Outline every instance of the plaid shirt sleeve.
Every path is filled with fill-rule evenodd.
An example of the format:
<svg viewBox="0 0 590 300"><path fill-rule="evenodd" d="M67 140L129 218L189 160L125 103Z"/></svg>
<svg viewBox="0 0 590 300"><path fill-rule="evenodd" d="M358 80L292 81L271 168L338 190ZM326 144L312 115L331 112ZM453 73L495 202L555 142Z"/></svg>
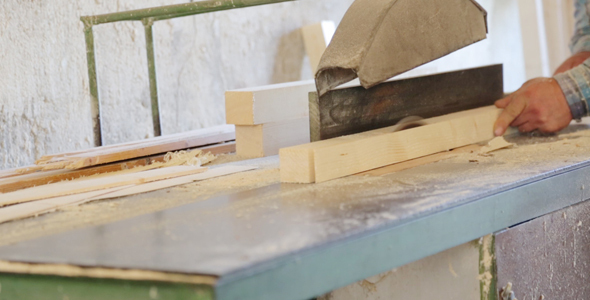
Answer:
<svg viewBox="0 0 590 300"><path fill-rule="evenodd" d="M590 98L590 58L581 65L561 74L559 74L554 77L561 87L570 107L574 119L578 120L585 116L589 115L590 111L588 105ZM589 0L576 0L575 5L575 32L570 44L570 48L573 54L585 51L590 51L590 5Z"/></svg>

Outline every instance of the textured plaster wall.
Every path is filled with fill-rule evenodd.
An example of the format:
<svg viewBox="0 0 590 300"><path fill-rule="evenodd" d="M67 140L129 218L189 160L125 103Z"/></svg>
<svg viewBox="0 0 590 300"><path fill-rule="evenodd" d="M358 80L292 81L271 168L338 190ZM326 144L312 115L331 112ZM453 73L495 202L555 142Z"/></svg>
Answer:
<svg viewBox="0 0 590 300"><path fill-rule="evenodd" d="M31 164L40 155L93 147L92 130L83 26L79 19L80 15L89 15L186 2L178 0L50 0L3 0L0 6L0 169ZM159 22L155 26L157 62L163 133L167 134L224 123L224 90L311 78L312 74L305 57L301 38L297 28L323 20L334 20L338 23L353 0L300 0L295 2L228 11ZM143 25L138 22L125 22L98 26L95 30L100 92L103 118L103 138L106 145L145 138L152 135Z"/></svg>

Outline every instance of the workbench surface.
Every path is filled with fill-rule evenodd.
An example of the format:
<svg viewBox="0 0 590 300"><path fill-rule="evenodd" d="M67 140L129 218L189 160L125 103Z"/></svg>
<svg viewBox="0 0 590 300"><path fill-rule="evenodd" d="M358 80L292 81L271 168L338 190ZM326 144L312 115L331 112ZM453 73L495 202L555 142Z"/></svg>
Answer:
<svg viewBox="0 0 590 300"><path fill-rule="evenodd" d="M394 268L587 199L585 190L590 174L590 125L585 123L574 125L558 136L519 135L506 138L516 147L487 154L466 153L438 162L381 176L358 175L313 185L279 184L278 157L237 162L233 164L258 165L258 170L165 190L71 208L47 215L0 225L0 261L155 271L178 274L206 275L216 279L215 290L217 299L305 299ZM233 157L221 157L228 162Z"/></svg>

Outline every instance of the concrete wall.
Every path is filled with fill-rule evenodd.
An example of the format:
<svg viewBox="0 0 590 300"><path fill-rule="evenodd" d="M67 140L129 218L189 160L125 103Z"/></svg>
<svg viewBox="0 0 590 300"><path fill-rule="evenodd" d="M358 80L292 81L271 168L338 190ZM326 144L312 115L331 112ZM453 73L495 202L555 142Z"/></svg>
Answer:
<svg viewBox="0 0 590 300"><path fill-rule="evenodd" d="M30 164L41 155L93 147L92 130L83 27L78 17L82 16L185 2L189 0L53 0L49 1L3 0L0 9L0 169ZM298 28L323 20L339 21L353 0L300 0L295 2L216 13L160 22L155 24L156 50L163 133L168 134L224 123L223 95L225 90L312 78ZM150 137L152 132L143 28L138 21L97 26L95 30L100 92L103 117L103 138L106 145ZM490 34L487 40L459 51L440 60L424 66L411 74L425 74L499 63L505 63L505 87L507 91L516 90L527 78L525 67L517 0L480 0L489 13Z"/></svg>

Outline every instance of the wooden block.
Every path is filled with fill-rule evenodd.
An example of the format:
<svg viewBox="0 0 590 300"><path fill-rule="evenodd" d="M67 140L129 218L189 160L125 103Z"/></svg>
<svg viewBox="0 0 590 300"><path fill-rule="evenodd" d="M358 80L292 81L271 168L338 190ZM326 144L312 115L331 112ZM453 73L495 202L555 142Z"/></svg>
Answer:
<svg viewBox="0 0 590 300"><path fill-rule="evenodd" d="M322 22L306 26L301 28L305 48L310 61L310 63L313 74L315 74L321 58L323 54L330 42L335 32L335 24L331 21L322 21Z"/></svg>
<svg viewBox="0 0 590 300"><path fill-rule="evenodd" d="M136 173L117 175L106 177L76 181L59 182L59 183L45 185L3 194L0 200L0 207L10 205L38 200L99 190L128 185L137 184L161 180L203 172L208 168L184 166L177 166L152 170Z"/></svg>
<svg viewBox="0 0 590 300"><path fill-rule="evenodd" d="M308 118L292 120L282 122L268 123L260 125L236 125L236 149L239 156L247 158L254 158L265 157L279 154L279 149L309 143L310 141L309 120Z"/></svg>
<svg viewBox="0 0 590 300"><path fill-rule="evenodd" d="M257 125L268 123L305 118L309 116L308 107L308 93L315 90L315 84L313 80L279 84L253 88L244 89L226 92L225 96L226 114L226 123L238 125Z"/></svg>
<svg viewBox="0 0 590 300"><path fill-rule="evenodd" d="M420 127L394 132L395 126L294 147L280 149L280 160L281 182L306 183L321 182L354 174L396 163L492 139L494 137L493 126L501 110L493 106L489 106L425 120L426 125Z"/></svg>

